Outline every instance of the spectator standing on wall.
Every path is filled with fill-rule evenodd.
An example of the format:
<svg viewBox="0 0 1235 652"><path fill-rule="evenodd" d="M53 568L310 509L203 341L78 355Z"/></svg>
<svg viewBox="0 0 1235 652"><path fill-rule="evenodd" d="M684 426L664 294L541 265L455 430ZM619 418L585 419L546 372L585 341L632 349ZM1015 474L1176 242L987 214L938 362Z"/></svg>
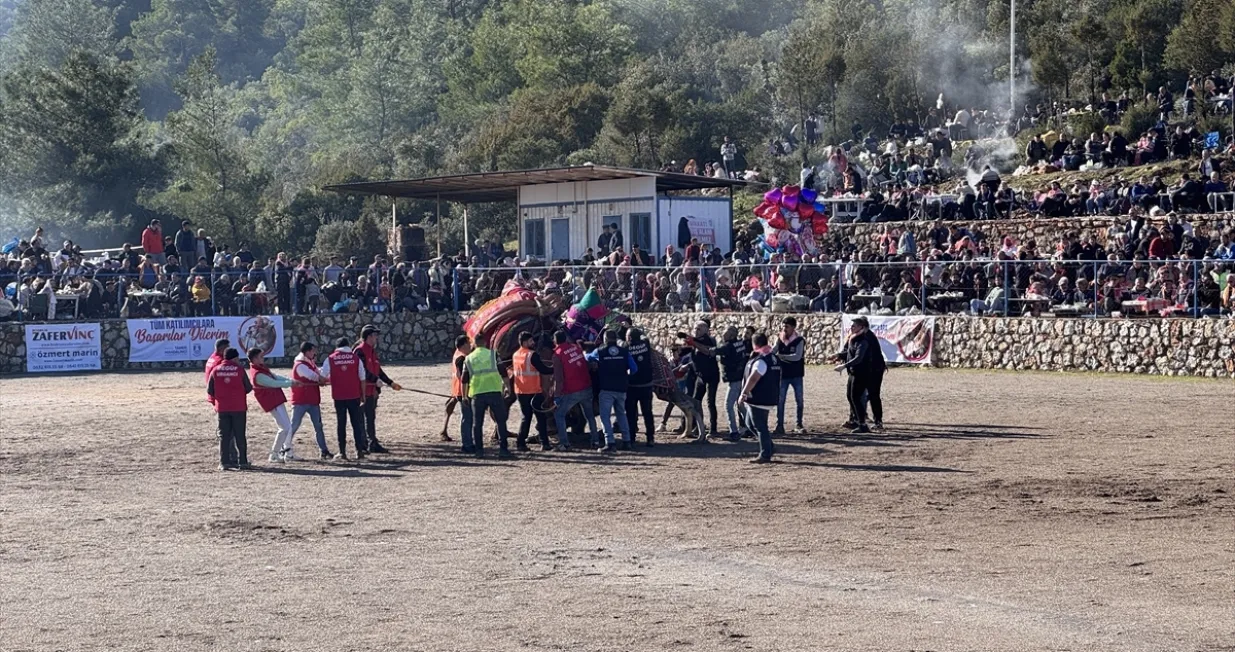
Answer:
<svg viewBox="0 0 1235 652"><path fill-rule="evenodd" d="M602 257L608 254L612 247L612 236L610 225L606 224L602 224L602 232L597 241L596 255Z"/></svg>
<svg viewBox="0 0 1235 652"><path fill-rule="evenodd" d="M623 236L620 230L619 224L615 222L609 226L611 234L610 246L610 250L613 251L623 248L624 244Z"/></svg>
<svg viewBox="0 0 1235 652"><path fill-rule="evenodd" d="M291 265L287 262L285 253L281 252L277 255L275 263L275 289L277 293L278 314L288 314L291 310L291 293L292 271Z"/></svg>
<svg viewBox="0 0 1235 652"><path fill-rule="evenodd" d="M193 250L197 259L204 258L208 261L213 261L215 254L215 248L213 242L208 238L204 229L198 229Z"/></svg>
<svg viewBox="0 0 1235 652"><path fill-rule="evenodd" d="M159 219L153 219L143 232L141 238L142 247L146 255L151 257L155 263L162 265L166 263L166 258L164 252L164 245L161 224Z"/></svg>
<svg viewBox="0 0 1235 652"><path fill-rule="evenodd" d="M737 149L736 144L732 142L728 136L725 136L720 149L725 178L733 178L736 168L736 157Z"/></svg>
<svg viewBox="0 0 1235 652"><path fill-rule="evenodd" d="M323 273L324 283L338 283L341 275L345 272L343 267L339 265L339 259L336 257L331 257L329 265L323 269Z"/></svg>
<svg viewBox="0 0 1235 652"><path fill-rule="evenodd" d="M241 242L235 255L235 259L239 260L242 265L247 268L254 262L255 257L251 251L248 244Z"/></svg>
<svg viewBox="0 0 1235 652"><path fill-rule="evenodd" d="M191 222L187 220L182 222L181 229L175 233L174 243L178 256L184 265L188 266L202 254L197 254L196 242L196 238L191 228Z"/></svg>

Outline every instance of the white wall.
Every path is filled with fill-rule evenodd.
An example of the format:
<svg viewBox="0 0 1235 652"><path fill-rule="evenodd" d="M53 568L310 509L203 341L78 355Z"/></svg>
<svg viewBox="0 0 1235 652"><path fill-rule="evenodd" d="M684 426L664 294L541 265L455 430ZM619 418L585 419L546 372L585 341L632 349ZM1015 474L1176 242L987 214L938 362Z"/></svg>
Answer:
<svg viewBox="0 0 1235 652"><path fill-rule="evenodd" d="M631 179L522 186L519 193L519 223L520 257L527 254L524 245L525 230L524 221L528 219L542 219L545 232L545 255L551 258L553 253L552 226L554 219L569 219L570 234L569 257L580 258L587 247L594 247L601 232L602 222L612 222L616 217L625 232L628 228L630 213L649 212L655 221L655 180L652 176ZM653 226L653 240L658 229Z"/></svg>
<svg viewBox="0 0 1235 652"><path fill-rule="evenodd" d="M723 198L684 196L661 196L658 202L659 243L658 256L663 254L665 246L672 244L677 248L679 224L681 217L687 217L692 227L692 236L699 237L701 241L707 240L710 234L713 244L723 253L728 253L732 248L732 224L731 205L727 196Z"/></svg>

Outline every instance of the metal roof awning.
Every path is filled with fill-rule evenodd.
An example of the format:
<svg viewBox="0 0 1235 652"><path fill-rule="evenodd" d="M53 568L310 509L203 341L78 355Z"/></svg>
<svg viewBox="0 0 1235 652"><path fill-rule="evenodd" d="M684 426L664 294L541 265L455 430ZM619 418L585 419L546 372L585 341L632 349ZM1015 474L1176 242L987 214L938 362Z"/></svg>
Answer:
<svg viewBox="0 0 1235 652"><path fill-rule="evenodd" d="M519 187L531 185L588 181L618 180L645 177L655 177L657 192L745 187L746 181L677 173L592 165L523 170L487 172L402 180L392 180L350 183L327 186L326 190L348 194L365 194L428 200L437 199L462 203L517 202Z"/></svg>

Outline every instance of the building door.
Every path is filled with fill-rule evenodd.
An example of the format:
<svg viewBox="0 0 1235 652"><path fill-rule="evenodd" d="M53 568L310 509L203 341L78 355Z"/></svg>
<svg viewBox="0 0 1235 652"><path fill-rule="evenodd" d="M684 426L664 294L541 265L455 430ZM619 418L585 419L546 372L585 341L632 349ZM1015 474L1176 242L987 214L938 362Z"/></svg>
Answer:
<svg viewBox="0 0 1235 652"><path fill-rule="evenodd" d="M628 252L635 245L639 246L642 251L647 252L653 259L656 253L652 251L652 222L650 213L644 212L640 213L630 213L628 220L629 224L626 232L627 246Z"/></svg>
<svg viewBox="0 0 1235 652"><path fill-rule="evenodd" d="M572 259L570 248L570 222L569 218L555 218L551 220L551 256L553 260Z"/></svg>

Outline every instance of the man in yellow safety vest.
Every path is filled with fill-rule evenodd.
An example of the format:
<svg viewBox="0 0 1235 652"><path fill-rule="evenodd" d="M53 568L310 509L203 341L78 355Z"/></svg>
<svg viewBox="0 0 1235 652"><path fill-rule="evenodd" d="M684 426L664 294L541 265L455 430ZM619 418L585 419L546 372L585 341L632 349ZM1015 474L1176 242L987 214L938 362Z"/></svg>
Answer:
<svg viewBox="0 0 1235 652"><path fill-rule="evenodd" d="M508 412L502 393L505 383L495 352L488 348L489 343L487 335L482 334L477 337L475 349L463 359L463 382L467 387L468 396L472 404L473 414L471 433L464 433L464 448L473 448L475 457L483 457L483 447L484 417L487 410L497 424L499 435L499 457L509 457L508 440L509 434L506 427Z"/></svg>

